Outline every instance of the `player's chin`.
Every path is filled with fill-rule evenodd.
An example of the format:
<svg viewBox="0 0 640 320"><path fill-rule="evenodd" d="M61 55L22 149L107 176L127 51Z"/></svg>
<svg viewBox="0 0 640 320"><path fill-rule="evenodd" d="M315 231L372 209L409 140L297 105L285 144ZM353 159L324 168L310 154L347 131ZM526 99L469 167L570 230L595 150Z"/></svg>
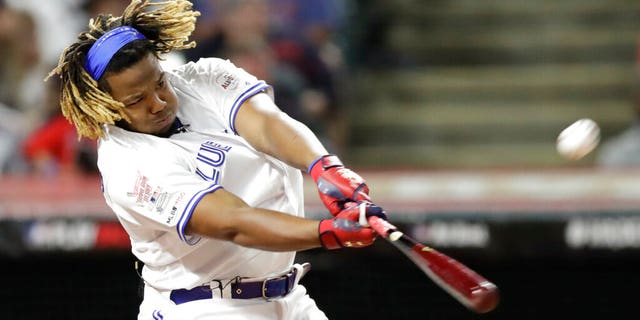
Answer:
<svg viewBox="0 0 640 320"><path fill-rule="evenodd" d="M170 125L167 127L159 127L148 133L161 137L170 137L173 132L172 126Z"/></svg>
<svg viewBox="0 0 640 320"><path fill-rule="evenodd" d="M173 123L175 120L175 115L171 115L156 122L154 122L152 128L149 128L149 133L159 136L166 136L170 135L172 129Z"/></svg>

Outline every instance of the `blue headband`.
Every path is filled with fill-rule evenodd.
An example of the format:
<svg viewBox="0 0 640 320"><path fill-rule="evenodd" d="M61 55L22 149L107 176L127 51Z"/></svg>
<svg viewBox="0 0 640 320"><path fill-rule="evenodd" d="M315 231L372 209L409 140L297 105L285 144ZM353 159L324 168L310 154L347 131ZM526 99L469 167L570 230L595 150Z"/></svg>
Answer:
<svg viewBox="0 0 640 320"><path fill-rule="evenodd" d="M100 37L91 47L87 54L85 64L85 70L97 81L103 74L112 57L125 45L135 40L141 39L145 39L145 36L136 29L129 26L121 26L109 31Z"/></svg>

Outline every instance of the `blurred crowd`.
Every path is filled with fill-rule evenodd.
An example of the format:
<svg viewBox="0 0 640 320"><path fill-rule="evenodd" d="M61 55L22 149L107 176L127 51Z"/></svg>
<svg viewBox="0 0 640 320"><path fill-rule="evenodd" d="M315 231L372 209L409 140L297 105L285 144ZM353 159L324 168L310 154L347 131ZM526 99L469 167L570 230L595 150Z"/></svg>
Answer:
<svg viewBox="0 0 640 320"><path fill-rule="evenodd" d="M317 133L331 152L340 153L345 139L343 74L345 70L345 42L340 37L347 26L347 16L350 12L349 1L341 0L194 0L194 7L202 13L192 38L198 44L195 48L170 54L164 62L167 68L203 57L220 57L231 61L274 87L276 103L293 117L305 123ZM44 78L57 63L61 53L86 27L90 18L102 13L119 16L130 0L0 0L0 114L0 174L18 174L54 177L63 175L96 174L96 142L83 139L79 140L72 125L62 116L59 106L60 83L56 77L44 82Z"/></svg>

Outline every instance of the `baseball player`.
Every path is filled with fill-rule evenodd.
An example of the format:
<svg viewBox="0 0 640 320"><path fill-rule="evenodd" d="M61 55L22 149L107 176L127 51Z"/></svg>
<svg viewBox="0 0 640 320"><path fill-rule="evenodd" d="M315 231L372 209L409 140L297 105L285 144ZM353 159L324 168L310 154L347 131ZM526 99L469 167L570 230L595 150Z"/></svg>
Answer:
<svg viewBox="0 0 640 320"><path fill-rule="evenodd" d="M80 34L77 41L64 50L59 63L49 76L59 75L63 81L61 107L66 118L74 124L79 135L98 139L98 166L101 174L104 197L129 235L133 253L143 264L144 295L137 319L327 319L299 282L309 265L294 263L295 252L322 246L327 249L368 246L376 240L377 234L363 222L371 215L386 218L384 210L371 202L365 180L345 167L335 155L330 155L308 128L280 111L273 101L271 87L231 63L217 58L205 58L181 66L174 70L163 70L159 61L163 53L194 46L188 41L198 15L187 0L156 2L136 0L128 6L121 17L102 15L90 21L89 30ZM319 221L304 218L301 169L307 171L318 185L319 195L333 217Z"/></svg>

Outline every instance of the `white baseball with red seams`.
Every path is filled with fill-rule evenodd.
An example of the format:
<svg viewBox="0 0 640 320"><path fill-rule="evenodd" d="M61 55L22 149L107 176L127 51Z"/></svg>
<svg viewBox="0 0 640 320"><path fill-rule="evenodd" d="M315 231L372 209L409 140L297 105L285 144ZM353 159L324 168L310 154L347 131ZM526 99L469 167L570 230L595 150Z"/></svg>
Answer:
<svg viewBox="0 0 640 320"><path fill-rule="evenodd" d="M600 129L597 123L591 119L585 118L576 121L563 130L559 135L557 139L557 143L556 147L559 154L570 160L577 160L582 158L588 154L596 148L600 140Z"/></svg>

